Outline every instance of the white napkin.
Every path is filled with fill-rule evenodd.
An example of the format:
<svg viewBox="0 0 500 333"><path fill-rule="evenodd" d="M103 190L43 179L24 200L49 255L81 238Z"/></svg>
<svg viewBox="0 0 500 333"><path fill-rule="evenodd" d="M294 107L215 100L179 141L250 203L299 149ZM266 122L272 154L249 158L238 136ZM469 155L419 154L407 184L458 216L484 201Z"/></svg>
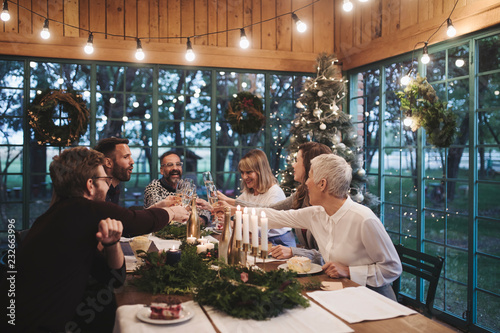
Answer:
<svg viewBox="0 0 500 333"><path fill-rule="evenodd" d="M379 320L415 314L415 311L404 306L363 286L358 287L350 287L335 291L315 291L306 294L323 306L349 323L355 323L367 320Z"/></svg>
<svg viewBox="0 0 500 333"><path fill-rule="evenodd" d="M194 312L194 316L189 320L181 323L166 325L168 324L159 325L151 324L140 321L136 316L138 311L145 307L142 305L127 305L121 306L117 309L113 333L120 333L163 332L175 333L198 332L215 332L214 328L198 304L191 301L181 303L185 306L189 306Z"/></svg>
<svg viewBox="0 0 500 333"><path fill-rule="evenodd" d="M298 307L291 310L287 310L282 314L269 320L262 321L241 319L232 317L211 307L205 306L207 313L221 333L248 332L284 332L291 333L295 332L299 333L310 332L328 332L332 333L341 332L355 332L340 320L314 303L310 301L310 307L306 308Z"/></svg>
<svg viewBox="0 0 500 333"><path fill-rule="evenodd" d="M150 236L149 239L154 242L154 243L160 252L162 250L166 251L172 248L175 244L175 248L177 249L181 246L181 241L177 240L169 239L162 239L158 237L154 236Z"/></svg>

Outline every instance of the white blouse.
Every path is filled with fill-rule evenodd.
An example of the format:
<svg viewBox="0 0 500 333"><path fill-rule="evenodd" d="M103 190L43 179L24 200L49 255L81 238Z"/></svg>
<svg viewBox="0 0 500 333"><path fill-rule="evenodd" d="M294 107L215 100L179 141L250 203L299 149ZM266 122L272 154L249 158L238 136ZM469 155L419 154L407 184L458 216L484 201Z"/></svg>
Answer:
<svg viewBox="0 0 500 333"><path fill-rule="evenodd" d="M310 229L317 243L325 262L336 262L349 267L350 279L358 284L379 287L390 283L398 278L402 271L401 262L393 244L383 225L375 214L368 208L353 201L349 196L340 209L330 217L322 206L313 206L297 210L279 211L267 208L257 209L265 212L268 218L270 228L289 226Z"/></svg>

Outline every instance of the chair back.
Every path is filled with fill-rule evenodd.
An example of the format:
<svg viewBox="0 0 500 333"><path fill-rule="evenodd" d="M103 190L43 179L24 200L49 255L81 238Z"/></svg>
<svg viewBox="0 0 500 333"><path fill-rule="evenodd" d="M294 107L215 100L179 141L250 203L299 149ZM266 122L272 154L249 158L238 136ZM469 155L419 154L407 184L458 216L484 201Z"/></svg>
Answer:
<svg viewBox="0 0 500 333"><path fill-rule="evenodd" d="M424 307L422 303L417 303L418 307L423 310L426 315L432 315L432 310L438 284L444 260L441 256L434 256L404 247L404 246L400 244L395 246L396 249L402 263L403 271L414 275L419 278L423 278L429 282L429 287L428 289ZM402 303L411 303L412 299L400 294L400 284L401 276L395 281L393 283L393 288L397 297L402 300Z"/></svg>

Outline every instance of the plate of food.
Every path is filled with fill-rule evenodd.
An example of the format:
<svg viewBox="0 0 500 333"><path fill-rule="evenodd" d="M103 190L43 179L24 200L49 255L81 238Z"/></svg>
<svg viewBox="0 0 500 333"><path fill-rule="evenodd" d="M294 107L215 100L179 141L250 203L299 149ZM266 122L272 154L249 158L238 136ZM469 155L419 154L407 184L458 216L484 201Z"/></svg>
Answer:
<svg viewBox="0 0 500 333"><path fill-rule="evenodd" d="M278 266L278 269L290 270L295 272L299 275L308 275L318 273L322 271L322 266L317 264L311 263L310 259L306 257L300 257L296 256L291 258L285 263Z"/></svg>
<svg viewBox="0 0 500 333"><path fill-rule="evenodd" d="M159 325L172 324L178 324L190 320L194 315L194 311L188 306L182 305L181 302L174 298L170 297L165 298L154 302L148 307L143 308L137 312L137 318L142 321L147 323Z"/></svg>

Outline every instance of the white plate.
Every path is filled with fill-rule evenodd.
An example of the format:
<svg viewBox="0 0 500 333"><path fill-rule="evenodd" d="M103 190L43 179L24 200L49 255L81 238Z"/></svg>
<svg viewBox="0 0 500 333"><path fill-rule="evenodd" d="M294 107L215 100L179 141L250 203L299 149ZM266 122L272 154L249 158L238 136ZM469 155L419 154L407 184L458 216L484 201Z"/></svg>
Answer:
<svg viewBox="0 0 500 333"><path fill-rule="evenodd" d="M311 270L307 272L303 273L296 273L299 275L308 275L318 273L322 271L322 266L317 264L311 263ZM287 262L278 266L278 269L281 269L288 270Z"/></svg>
<svg viewBox="0 0 500 333"><path fill-rule="evenodd" d="M149 307L145 307L137 312L137 318L142 321L147 323L160 325L169 324L175 324L187 321L191 319L194 315L194 312L188 306L184 306L180 312L180 317L177 319L166 320L158 319L151 319L150 317L151 311Z"/></svg>

